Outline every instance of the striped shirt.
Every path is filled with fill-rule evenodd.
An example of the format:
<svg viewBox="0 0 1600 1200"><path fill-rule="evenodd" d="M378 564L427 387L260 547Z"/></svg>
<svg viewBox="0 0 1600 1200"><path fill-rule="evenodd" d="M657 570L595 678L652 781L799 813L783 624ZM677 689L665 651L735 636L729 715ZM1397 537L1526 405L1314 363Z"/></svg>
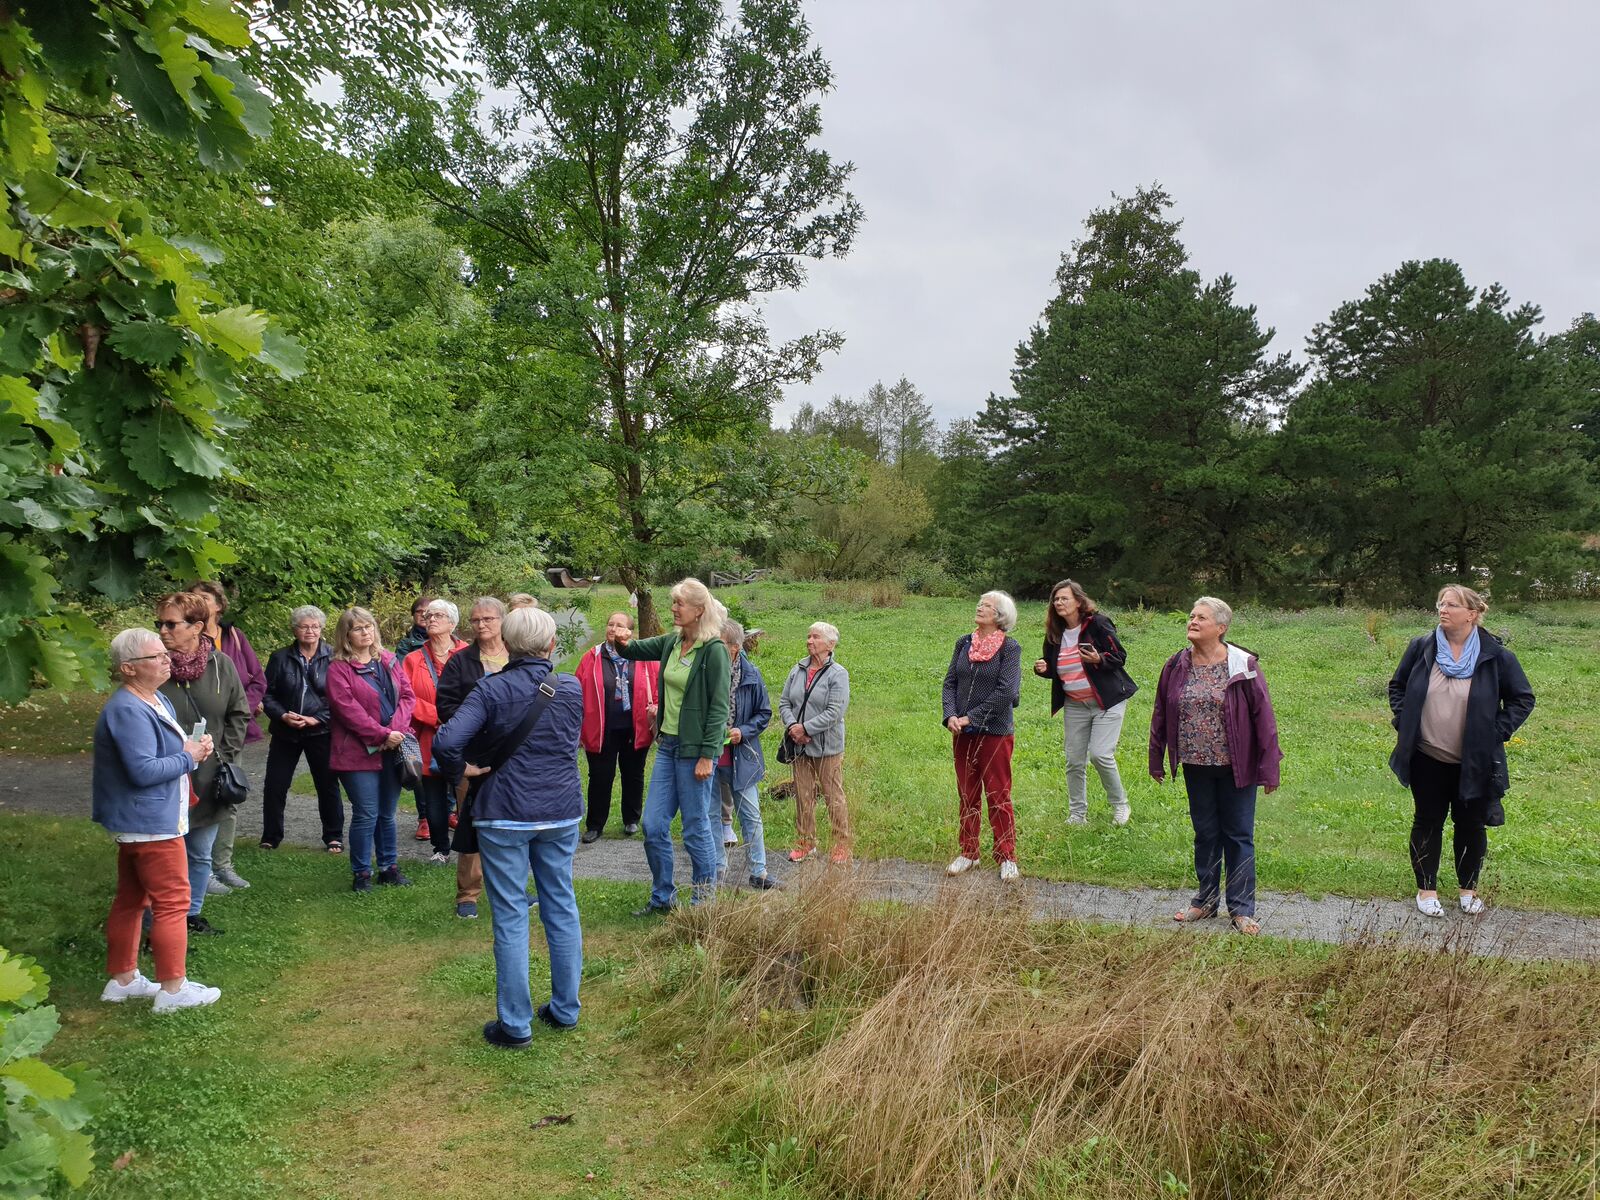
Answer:
<svg viewBox="0 0 1600 1200"><path fill-rule="evenodd" d="M1063 632L1056 668L1067 698L1078 703L1099 707L1098 699L1085 671L1079 648L1080 627L1073 627Z"/></svg>

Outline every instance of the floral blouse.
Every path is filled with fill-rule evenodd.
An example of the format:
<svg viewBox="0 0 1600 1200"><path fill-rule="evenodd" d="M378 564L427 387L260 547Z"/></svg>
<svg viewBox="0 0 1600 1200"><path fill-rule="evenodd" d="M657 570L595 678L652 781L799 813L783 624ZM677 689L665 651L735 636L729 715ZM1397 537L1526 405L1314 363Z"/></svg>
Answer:
<svg viewBox="0 0 1600 1200"><path fill-rule="evenodd" d="M1224 718L1224 698L1228 680L1227 662L1209 666L1191 662L1190 671L1179 700L1178 755L1180 763L1207 766L1231 765Z"/></svg>

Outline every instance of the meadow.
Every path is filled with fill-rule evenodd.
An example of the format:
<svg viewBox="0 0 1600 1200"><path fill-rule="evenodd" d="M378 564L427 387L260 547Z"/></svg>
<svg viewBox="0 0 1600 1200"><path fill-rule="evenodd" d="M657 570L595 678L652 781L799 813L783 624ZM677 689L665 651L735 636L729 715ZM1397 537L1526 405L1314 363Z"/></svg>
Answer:
<svg viewBox="0 0 1600 1200"><path fill-rule="evenodd" d="M628 917L647 894L643 885L579 881L586 945L580 1029L567 1035L540 1030L525 1053L489 1049L478 1030L494 1009L490 922L451 918L453 870L420 867L416 887L352 896L341 864L308 849L238 850L251 890L211 902L229 932L191 942L190 972L224 989L215 1007L155 1018L146 1003L102 1004L103 920L113 881L104 834L82 820L0 812L0 945L37 957L49 971L63 1027L44 1057L95 1067L105 1095L93 1126L97 1168L81 1194L96 1200L385 1200L413 1196L458 1200L493 1195L610 1200L1077 1200L1350 1198L1593 1197L1600 1112L1600 969L1592 964L1517 964L1368 944L1337 946L1030 921L1022 905L984 903L958 884L934 906L864 903L847 874L815 866L809 887L743 894L659 922ZM533 988L549 979L537 923L531 946Z"/></svg>

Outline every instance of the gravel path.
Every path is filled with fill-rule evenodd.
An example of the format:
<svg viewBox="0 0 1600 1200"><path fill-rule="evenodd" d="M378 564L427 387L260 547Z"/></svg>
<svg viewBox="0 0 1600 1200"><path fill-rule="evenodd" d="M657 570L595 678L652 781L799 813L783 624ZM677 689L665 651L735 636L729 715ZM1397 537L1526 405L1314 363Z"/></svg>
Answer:
<svg viewBox="0 0 1600 1200"><path fill-rule="evenodd" d="M1492 907L1479 918L1467 918L1451 903L1443 920L1423 918L1409 903L1260 892L1257 911L1265 932L1279 937L1330 942L1381 940L1519 959L1574 959L1600 962L1600 919ZM947 881L940 867L891 859L857 863L856 868L873 895L910 902L931 902L946 888L983 891L1000 900L1020 893L1040 918L1067 918L1121 925L1173 928L1171 914L1187 902L1188 891L1119 888L1028 879L1006 888L991 868ZM82 754L50 758L0 755L0 809L85 818L89 815L89 756ZM579 877L646 882L650 877L639 838L621 838L614 823L601 840L579 848L574 871ZM286 820L286 842L313 848L321 845L314 797L291 792ZM799 887L822 867L810 862L796 869L779 853L769 853L769 869L775 878ZM431 847L411 839L414 818L402 794L400 856L416 861L426 857ZM260 809L257 801L240 810L239 844L252 845L260 836ZM263 778L265 742L247 747L243 764L252 782ZM741 882L747 875L743 846L731 851L729 878ZM1225 932L1230 926L1221 918L1195 926L1196 931ZM678 878L686 882L690 875L688 859L678 848Z"/></svg>

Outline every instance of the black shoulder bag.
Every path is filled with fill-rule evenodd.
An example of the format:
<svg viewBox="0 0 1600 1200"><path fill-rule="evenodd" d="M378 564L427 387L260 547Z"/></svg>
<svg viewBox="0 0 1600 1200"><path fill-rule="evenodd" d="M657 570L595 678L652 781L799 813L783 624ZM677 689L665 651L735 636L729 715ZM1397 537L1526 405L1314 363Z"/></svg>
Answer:
<svg viewBox="0 0 1600 1200"><path fill-rule="evenodd" d="M777 761L781 764L791 764L800 751L799 744L792 739L786 726L784 735L776 754ZM805 689L801 705L796 716L795 723L802 723L812 690L833 664L831 660L819 670Z"/></svg>
<svg viewBox="0 0 1600 1200"><path fill-rule="evenodd" d="M211 784L211 799L219 804L232 807L243 804L248 798L248 780L239 764L232 762L222 762ZM184 684L182 690L196 723L203 719L193 698L189 684ZM220 745L220 729L217 739Z"/></svg>

